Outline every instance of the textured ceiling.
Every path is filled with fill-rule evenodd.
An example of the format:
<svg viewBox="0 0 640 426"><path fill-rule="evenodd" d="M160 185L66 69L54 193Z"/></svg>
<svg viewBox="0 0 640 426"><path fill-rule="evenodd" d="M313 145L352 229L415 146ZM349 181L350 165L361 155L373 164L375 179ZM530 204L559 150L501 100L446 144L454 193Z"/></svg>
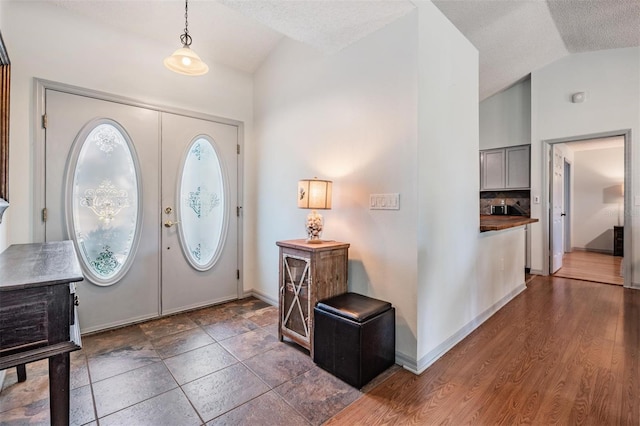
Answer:
<svg viewBox="0 0 640 426"><path fill-rule="evenodd" d="M392 22L415 8L412 2L405 0L368 0L364 1L328 0L302 0L294 1L272 0L218 0L222 3L282 33L295 40L303 42L329 53L335 52L345 47Z"/></svg>
<svg viewBox="0 0 640 426"><path fill-rule="evenodd" d="M434 3L480 52L480 100L484 99L527 77L531 72L572 53L640 45L640 0L435 0ZM416 6L409 0L192 0L189 4L189 28L194 41L193 48L207 61L218 62L249 73L253 73L284 36L302 42L329 53L339 50L377 30L410 11ZM179 46L179 37L184 25L182 0L48 0L48 2L90 19L167 44L168 53Z"/></svg>
<svg viewBox="0 0 640 426"><path fill-rule="evenodd" d="M599 1L587 0L548 1L550 12L561 34L569 53L626 47L638 46L640 39L640 1L618 0Z"/></svg>
<svg viewBox="0 0 640 426"><path fill-rule="evenodd" d="M529 75L533 71L572 53L636 46L640 45L640 0L551 0L547 1L497 0L437 0L433 2L473 44L479 50L480 62L480 100L484 99L506 88Z"/></svg>

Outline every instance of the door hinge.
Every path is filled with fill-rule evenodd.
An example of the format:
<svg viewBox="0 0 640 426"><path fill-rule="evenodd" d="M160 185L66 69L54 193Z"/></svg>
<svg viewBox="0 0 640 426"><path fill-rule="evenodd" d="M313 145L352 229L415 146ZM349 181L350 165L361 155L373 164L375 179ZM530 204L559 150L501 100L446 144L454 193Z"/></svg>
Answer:
<svg viewBox="0 0 640 426"><path fill-rule="evenodd" d="M42 209L42 221L45 222L47 221L48 217L48 212L46 207Z"/></svg>
<svg viewBox="0 0 640 426"><path fill-rule="evenodd" d="M237 278L239 281L240 277L240 272L238 268L237 273Z"/></svg>
<svg viewBox="0 0 640 426"><path fill-rule="evenodd" d="M45 130L47 128L48 122L48 118L47 114L44 114L42 117L42 126Z"/></svg>
<svg viewBox="0 0 640 426"><path fill-rule="evenodd" d="M237 218L238 217L240 217L241 212L242 208L241 206L237 206L236 211Z"/></svg>
<svg viewBox="0 0 640 426"><path fill-rule="evenodd" d="M237 153L239 156L240 152L240 146L241 145L237 144Z"/></svg>

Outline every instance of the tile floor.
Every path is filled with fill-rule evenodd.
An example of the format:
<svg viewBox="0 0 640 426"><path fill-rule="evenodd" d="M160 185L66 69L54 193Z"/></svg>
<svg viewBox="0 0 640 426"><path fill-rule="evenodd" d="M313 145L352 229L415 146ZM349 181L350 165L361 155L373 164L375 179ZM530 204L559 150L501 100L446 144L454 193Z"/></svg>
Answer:
<svg viewBox="0 0 640 426"><path fill-rule="evenodd" d="M297 425L320 425L399 369L394 365L360 392L316 366L305 350L292 343L279 342L277 336L278 309L254 298L249 298L85 337L82 350L71 354L71 423L75 425ZM0 425L49 425L49 416L47 360L27 365L27 381L18 384L15 369L8 370L0 394Z"/></svg>

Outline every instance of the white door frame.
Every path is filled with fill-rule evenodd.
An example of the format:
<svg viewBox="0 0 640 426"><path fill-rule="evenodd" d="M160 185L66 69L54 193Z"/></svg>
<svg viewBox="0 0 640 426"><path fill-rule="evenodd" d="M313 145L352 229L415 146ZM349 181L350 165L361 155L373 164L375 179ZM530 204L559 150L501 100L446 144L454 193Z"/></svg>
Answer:
<svg viewBox="0 0 640 426"><path fill-rule="evenodd" d="M572 252L572 201L571 203L572 195L572 182L571 175L573 172L572 163L565 158L564 161L564 211L565 215L564 230L564 252L568 253Z"/></svg>
<svg viewBox="0 0 640 426"><path fill-rule="evenodd" d="M549 188L549 233L550 237L549 242L549 251L550 264L549 273L552 274L559 271L563 267L564 249L564 221L563 217L564 201L564 188L565 184L564 177L564 166L565 150L553 143L550 149L549 159L550 163ZM561 179L558 176L558 170L562 173ZM563 236L560 238L555 238L559 236Z"/></svg>
<svg viewBox="0 0 640 426"><path fill-rule="evenodd" d="M550 197L551 193L549 186L551 181L549 161L552 145L556 144L619 136L624 137L624 199L625 211L629 210L632 205L632 147L631 128L577 136L545 140L541 142L542 154L542 208L541 220L543 229L543 275L549 275L550 267L550 258L551 230L549 217L551 205ZM631 217L625 217L623 255L628 260L624 262L624 288L632 288L633 278L633 251L632 230L633 222Z"/></svg>
<svg viewBox="0 0 640 426"><path fill-rule="evenodd" d="M238 163L237 167L238 179L237 195L238 203L238 212L242 211L243 202L244 174L244 122L212 115L164 105L148 103L131 98L43 79L34 78L34 90L33 131L34 141L33 184L33 242L44 242L45 236L45 229L41 213L46 204L45 195L45 130L43 124L43 117L45 113L45 90L53 90L70 94L138 107L156 111L169 113L211 121L238 127ZM238 254L238 270L243 272L243 215L239 213L238 222ZM244 297L243 275L241 272L237 285L237 294L239 299Z"/></svg>

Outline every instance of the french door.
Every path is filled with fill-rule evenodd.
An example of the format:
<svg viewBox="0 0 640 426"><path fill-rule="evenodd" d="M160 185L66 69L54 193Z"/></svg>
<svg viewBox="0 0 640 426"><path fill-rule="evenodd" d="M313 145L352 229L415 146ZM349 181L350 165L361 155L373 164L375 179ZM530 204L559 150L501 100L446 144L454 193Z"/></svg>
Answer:
<svg viewBox="0 0 640 426"><path fill-rule="evenodd" d="M238 281L237 237L237 127L183 116L162 113L162 262L162 313L166 314L236 298Z"/></svg>
<svg viewBox="0 0 640 426"><path fill-rule="evenodd" d="M84 332L98 330L236 298L238 294L237 216L237 126L177 115L145 108L47 89L44 94L47 122L45 141L45 200L46 206L45 241L73 239L86 280L78 286L80 324Z"/></svg>

